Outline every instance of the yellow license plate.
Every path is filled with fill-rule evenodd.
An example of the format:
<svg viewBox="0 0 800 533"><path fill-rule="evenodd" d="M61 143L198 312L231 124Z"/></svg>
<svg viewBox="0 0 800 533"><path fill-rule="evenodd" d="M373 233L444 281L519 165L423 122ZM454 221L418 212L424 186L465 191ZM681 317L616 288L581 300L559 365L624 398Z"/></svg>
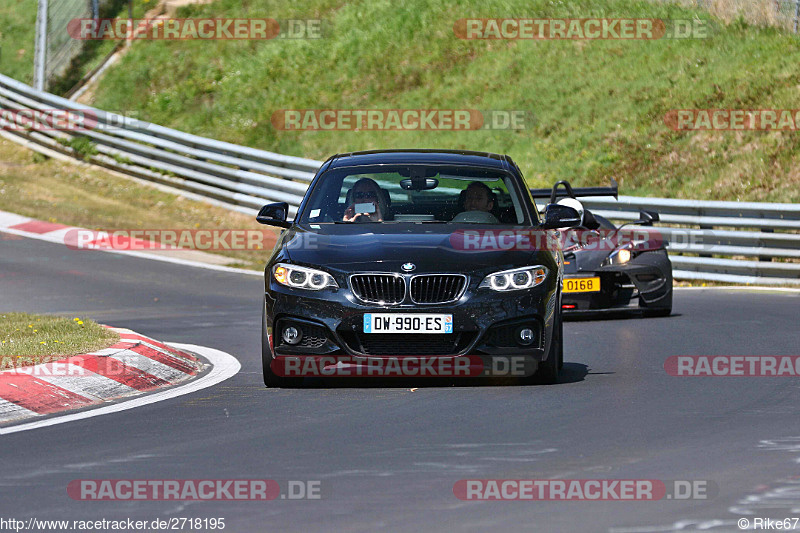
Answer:
<svg viewBox="0 0 800 533"><path fill-rule="evenodd" d="M568 278L564 279L563 292L567 293L586 292L596 292L600 291L600 277L592 277L590 278Z"/></svg>

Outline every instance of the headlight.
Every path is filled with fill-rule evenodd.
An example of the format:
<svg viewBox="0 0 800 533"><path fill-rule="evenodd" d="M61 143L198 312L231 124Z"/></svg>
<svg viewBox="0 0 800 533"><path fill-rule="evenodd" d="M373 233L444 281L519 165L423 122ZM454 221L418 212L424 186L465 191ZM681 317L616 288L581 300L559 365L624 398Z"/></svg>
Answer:
<svg viewBox="0 0 800 533"><path fill-rule="evenodd" d="M617 265L625 264L629 262L633 256L633 254L629 246L628 246L615 250L604 262L602 266L606 266Z"/></svg>
<svg viewBox="0 0 800 533"><path fill-rule="evenodd" d="M338 288L338 285L330 274L323 271L289 264L279 263L274 266L272 270L273 278L279 283L288 287L293 288L312 290L321 290L327 288Z"/></svg>
<svg viewBox="0 0 800 533"><path fill-rule="evenodd" d="M537 286L546 280L548 271L546 267L542 266L533 266L493 273L485 277L478 288L486 287L500 292L528 289Z"/></svg>

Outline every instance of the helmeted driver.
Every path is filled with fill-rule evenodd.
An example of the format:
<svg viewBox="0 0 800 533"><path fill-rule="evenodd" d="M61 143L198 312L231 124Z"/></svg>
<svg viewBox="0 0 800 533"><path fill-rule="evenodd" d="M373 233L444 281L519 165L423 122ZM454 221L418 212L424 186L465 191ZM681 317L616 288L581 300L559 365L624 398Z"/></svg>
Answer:
<svg viewBox="0 0 800 533"><path fill-rule="evenodd" d="M584 218L584 208L581 202L576 199L567 197L569 198L563 198L557 202L558 205L562 205L573 208L577 211L579 215L580 223L578 226L584 226L585 219Z"/></svg>

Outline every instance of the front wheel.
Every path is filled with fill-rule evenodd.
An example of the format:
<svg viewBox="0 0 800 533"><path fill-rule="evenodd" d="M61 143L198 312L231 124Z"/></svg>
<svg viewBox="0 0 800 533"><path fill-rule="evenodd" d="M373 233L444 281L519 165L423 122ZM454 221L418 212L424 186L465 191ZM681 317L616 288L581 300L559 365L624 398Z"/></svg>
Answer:
<svg viewBox="0 0 800 533"><path fill-rule="evenodd" d="M671 286L672 281L671 276L667 282L671 284L668 289L668 293L658 301L658 307L648 307L642 298L639 299L639 307L642 311L645 317L666 317L671 315L672 310L673 290Z"/></svg>
<svg viewBox="0 0 800 533"><path fill-rule="evenodd" d="M559 313L558 328L558 337L559 341L558 344L558 371L562 370L564 365L564 355L563 351L564 349L564 345L563 338L564 340L563 331L563 319Z"/></svg>

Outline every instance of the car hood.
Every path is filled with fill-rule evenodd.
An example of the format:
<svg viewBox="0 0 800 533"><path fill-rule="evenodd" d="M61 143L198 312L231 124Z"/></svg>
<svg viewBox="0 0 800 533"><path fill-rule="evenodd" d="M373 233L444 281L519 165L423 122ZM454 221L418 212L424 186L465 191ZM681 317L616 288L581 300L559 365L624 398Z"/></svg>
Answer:
<svg viewBox="0 0 800 533"><path fill-rule="evenodd" d="M489 232L527 230L531 228L481 227L447 224L322 224L309 226L294 226L282 234L283 250L292 262L310 265L323 265L342 270L360 270L401 271L401 266L407 263L414 263L416 272L459 272L490 269L495 270L510 266L522 266L528 264L538 264L545 260L537 255L545 253L552 257L552 253L534 250L529 245L523 249L502 249L490 243L479 250L464 248L462 231Z"/></svg>

